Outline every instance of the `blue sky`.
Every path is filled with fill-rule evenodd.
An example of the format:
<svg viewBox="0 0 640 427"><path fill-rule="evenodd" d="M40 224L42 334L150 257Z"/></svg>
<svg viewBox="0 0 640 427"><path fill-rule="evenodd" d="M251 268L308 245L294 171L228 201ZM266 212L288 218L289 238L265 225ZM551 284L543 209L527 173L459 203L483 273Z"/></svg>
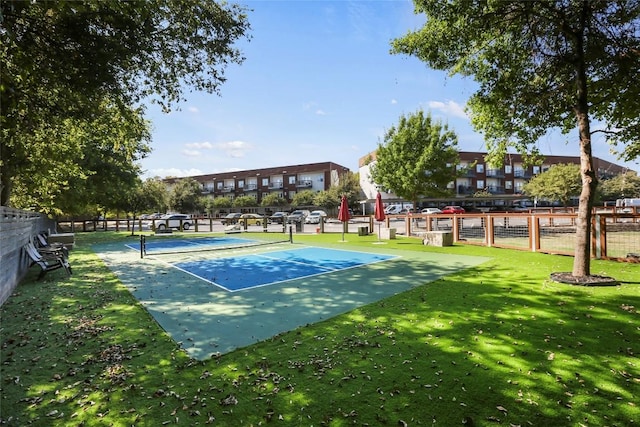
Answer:
<svg viewBox="0 0 640 427"><path fill-rule="evenodd" d="M183 176L331 161L357 171L359 158L374 150L382 140L385 130L397 123L400 116L424 109L456 131L461 151L485 151L482 136L473 130L464 112L464 105L476 86L474 82L429 69L416 58L389 54L391 40L421 26L423 18L414 14L412 2L407 0L371 1L248 1L238 2L248 7L252 39L240 45L246 58L242 65L232 65L226 69L227 82L221 85L221 96L190 92L187 102L180 104L180 111L164 114L151 104L147 111L153 127L152 140L153 153L141 162L145 176ZM576 133L566 136L560 135L550 136L538 142L541 152L548 155L579 155ZM594 156L640 170L639 162L627 163L617 160L604 140L596 137L594 141Z"/></svg>

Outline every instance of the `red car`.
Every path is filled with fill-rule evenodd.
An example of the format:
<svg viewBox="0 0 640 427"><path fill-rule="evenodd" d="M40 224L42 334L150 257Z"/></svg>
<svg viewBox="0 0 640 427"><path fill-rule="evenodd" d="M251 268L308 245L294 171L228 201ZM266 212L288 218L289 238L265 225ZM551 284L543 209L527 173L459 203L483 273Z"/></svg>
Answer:
<svg viewBox="0 0 640 427"><path fill-rule="evenodd" d="M465 213L465 209L459 206L444 206L446 207L442 208L442 213L445 214L461 214Z"/></svg>

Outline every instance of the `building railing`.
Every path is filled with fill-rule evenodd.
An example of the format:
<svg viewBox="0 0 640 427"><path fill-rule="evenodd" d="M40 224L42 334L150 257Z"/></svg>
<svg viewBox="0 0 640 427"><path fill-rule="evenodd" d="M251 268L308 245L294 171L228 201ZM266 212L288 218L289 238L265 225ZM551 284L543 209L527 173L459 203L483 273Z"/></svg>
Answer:
<svg viewBox="0 0 640 427"><path fill-rule="evenodd" d="M270 190L279 189L283 189L284 187L283 182L272 182L271 184L270 182L268 187Z"/></svg>
<svg viewBox="0 0 640 427"><path fill-rule="evenodd" d="M515 178L528 179L532 178L532 173L529 172L524 170L517 170L515 171L514 172L514 176Z"/></svg>
<svg viewBox="0 0 640 427"><path fill-rule="evenodd" d="M301 188L311 188L312 186L312 181L310 180L302 180L296 182L296 187Z"/></svg>
<svg viewBox="0 0 640 427"><path fill-rule="evenodd" d="M486 172L486 177L497 178L504 178L505 176L504 172L500 169L487 169Z"/></svg>

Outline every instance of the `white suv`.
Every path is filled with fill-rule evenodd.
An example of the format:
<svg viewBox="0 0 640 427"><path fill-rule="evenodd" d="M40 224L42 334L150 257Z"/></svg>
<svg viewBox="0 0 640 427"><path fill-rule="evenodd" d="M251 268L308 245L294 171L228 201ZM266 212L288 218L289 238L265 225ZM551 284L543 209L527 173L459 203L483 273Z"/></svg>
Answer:
<svg viewBox="0 0 640 427"><path fill-rule="evenodd" d="M192 222L189 215L183 214L166 214L158 219L154 220L152 224L152 228L161 231L167 228L174 228L178 229L182 226L182 230L187 230L191 227Z"/></svg>

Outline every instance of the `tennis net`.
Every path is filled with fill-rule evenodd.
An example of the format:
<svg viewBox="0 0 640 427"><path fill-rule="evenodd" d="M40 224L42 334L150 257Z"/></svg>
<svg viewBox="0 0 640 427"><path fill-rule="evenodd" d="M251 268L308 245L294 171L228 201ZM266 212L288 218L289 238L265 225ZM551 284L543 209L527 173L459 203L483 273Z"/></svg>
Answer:
<svg viewBox="0 0 640 427"><path fill-rule="evenodd" d="M286 243L292 243L292 235L255 234L249 237L245 236L239 237L232 236L176 238L161 236L141 236L140 241L140 251L141 257L153 255L181 254L195 252L202 252L225 251L233 249L254 247L259 246L274 245Z"/></svg>

